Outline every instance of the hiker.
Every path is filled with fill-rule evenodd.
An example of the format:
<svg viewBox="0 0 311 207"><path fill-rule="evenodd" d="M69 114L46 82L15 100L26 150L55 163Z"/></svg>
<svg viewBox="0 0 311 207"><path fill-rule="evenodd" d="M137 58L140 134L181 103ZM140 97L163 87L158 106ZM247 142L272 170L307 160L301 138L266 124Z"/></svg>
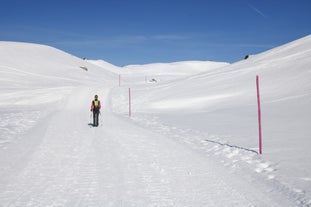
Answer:
<svg viewBox="0 0 311 207"><path fill-rule="evenodd" d="M98 95L95 95L94 99L91 104L91 109L90 109L93 113L93 126L96 127L98 126L98 119L101 107L101 104L99 100L98 99Z"/></svg>

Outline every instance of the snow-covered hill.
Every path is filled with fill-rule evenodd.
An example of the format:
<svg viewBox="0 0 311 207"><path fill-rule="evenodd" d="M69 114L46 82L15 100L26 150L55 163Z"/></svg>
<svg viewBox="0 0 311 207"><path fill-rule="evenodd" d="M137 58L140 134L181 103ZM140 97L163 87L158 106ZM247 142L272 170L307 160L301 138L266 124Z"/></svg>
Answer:
<svg viewBox="0 0 311 207"><path fill-rule="evenodd" d="M87 60L91 63L118 74L120 77L122 83L132 84L147 83L151 83L175 80L188 76L214 70L214 69L223 67L229 65L229 63L208 61L188 61L169 63L157 63L142 65L129 65L122 67L118 67L111 64L105 61L101 60Z"/></svg>
<svg viewBox="0 0 311 207"><path fill-rule="evenodd" d="M311 35L301 39L233 64L204 61L193 61L117 67L102 60L84 60L48 46L25 43L0 42L0 206L189 206L311 206L311 181L310 146L311 100L310 68L311 62ZM255 80L256 74L260 77L263 129L263 155L258 155L257 106ZM98 94L103 104L100 128L90 128L89 106L94 94ZM132 118L127 118L129 86L132 92Z"/></svg>
<svg viewBox="0 0 311 207"><path fill-rule="evenodd" d="M311 133L310 129L311 117L311 72L310 68L311 62L311 35L260 54L250 56L249 59L186 78L177 82L170 82L156 86L148 86L144 90L140 87L132 89L133 103L133 110L138 114L151 114L140 120L146 124L159 123L164 124L168 127L189 130L194 130L202 136L197 139L239 147L248 150L258 150L258 132L257 109L256 75L258 75L260 82L263 130L263 153L262 158L268 161L264 170L260 169L261 163L251 161L250 167L257 172L266 174L267 178L272 178L283 183L290 190L299 194L305 194L311 197L311 166L310 162L311 154L309 149ZM221 154L225 157L229 157L230 166L235 166L237 161L243 162L243 150L233 152L222 147L214 149L212 144L211 149L217 154ZM115 111L126 113L127 107L119 101L115 101ZM123 97L115 97L116 100L121 100L126 96L124 91ZM161 131L161 127L153 126Z"/></svg>
<svg viewBox="0 0 311 207"><path fill-rule="evenodd" d="M40 86L45 84L48 85L55 84L53 85L61 84L59 85L73 84L78 82L83 83L96 81L100 79L106 78L110 75L107 71L103 71L100 67L95 66L81 59L59 50L48 46L28 43L4 42L0 42L0 56L1 78L1 88L9 86L13 87L12 84L17 87L30 87L34 84ZM80 80L82 76L84 80Z"/></svg>

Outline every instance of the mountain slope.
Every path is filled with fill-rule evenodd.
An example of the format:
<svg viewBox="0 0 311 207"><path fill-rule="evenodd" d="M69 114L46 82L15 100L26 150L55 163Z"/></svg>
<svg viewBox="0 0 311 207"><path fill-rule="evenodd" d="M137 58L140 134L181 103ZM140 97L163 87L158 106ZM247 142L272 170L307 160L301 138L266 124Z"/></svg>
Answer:
<svg viewBox="0 0 311 207"><path fill-rule="evenodd" d="M38 86L44 86L48 81L49 85L65 85L63 84L72 85L81 83L81 76L84 82L98 82L102 79L110 77L113 77L113 74L87 62L81 59L59 50L48 46L28 43L0 42L0 56L1 82L2 88L12 84L13 83L21 88L31 86L34 84Z"/></svg>
<svg viewBox="0 0 311 207"><path fill-rule="evenodd" d="M48 46L20 43L0 42L0 70L1 76L0 103L0 206L45 206L49 205L68 206L100 206L107 204L111 206L255 206L307 206L311 204L309 151L310 95L309 73L310 57L310 36L304 38L231 65L221 63L209 68L202 62L187 62L167 64L153 64L120 68L105 62L83 60ZM262 105L264 145L263 155L257 154L257 116L255 78L257 74L260 78ZM100 128L90 128L91 116L88 106L96 93L103 104ZM128 118L128 87L132 88L132 117ZM159 77L164 80L150 85L145 80L146 72L149 78ZM121 73L121 88L117 85ZM188 68L197 68L191 72Z"/></svg>
<svg viewBox="0 0 311 207"><path fill-rule="evenodd" d="M308 161L311 157L309 148L311 133L308 126L311 121L311 80L311 35L298 40L260 54L251 56L247 59L225 67L220 68L179 81L146 88L133 88L133 111L137 114L151 114L141 120L152 125L148 120L157 120L153 122L164 124L170 129L175 128L189 130L196 130L202 134L201 141L207 140L231 146L237 146L244 149L258 151L257 99L255 77L259 75L260 84L263 128L263 158L275 167L267 176L283 183L293 192L297 192L311 198L310 178L311 174L311 166ZM127 108L119 104L120 97L115 97L115 111L120 111ZM218 153L226 157L231 155L219 148ZM256 171L258 166L249 165ZM237 159L243 161L243 155ZM161 127L153 126L159 130Z"/></svg>

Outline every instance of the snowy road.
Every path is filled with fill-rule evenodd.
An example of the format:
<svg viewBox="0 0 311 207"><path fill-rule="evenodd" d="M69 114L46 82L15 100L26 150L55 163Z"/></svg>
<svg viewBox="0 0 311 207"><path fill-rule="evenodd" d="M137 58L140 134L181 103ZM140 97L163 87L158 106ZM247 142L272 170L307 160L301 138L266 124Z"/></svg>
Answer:
<svg viewBox="0 0 311 207"><path fill-rule="evenodd" d="M17 155L10 158L0 157L2 165L0 195L0 206L89 206L133 206L137 207L156 206L166 207L171 206L240 206L294 206L289 201L273 195L259 187L255 181L251 187L249 182L231 173L217 161L209 158L199 151L194 150L161 134L153 132L136 124L129 119L115 115L110 112L108 105L108 89L100 93L107 94L106 97L99 97L104 103L102 114L102 126L92 129L88 124L90 112L88 110L90 102L86 97L90 97L94 90L80 88L72 93L66 100L64 107L42 123L42 128L38 127L30 133L32 143L15 148L20 150L21 157Z"/></svg>

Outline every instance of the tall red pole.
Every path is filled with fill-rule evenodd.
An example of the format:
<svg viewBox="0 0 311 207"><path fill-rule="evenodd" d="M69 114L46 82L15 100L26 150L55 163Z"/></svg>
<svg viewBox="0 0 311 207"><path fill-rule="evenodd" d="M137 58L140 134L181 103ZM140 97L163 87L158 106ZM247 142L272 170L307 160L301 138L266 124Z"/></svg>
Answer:
<svg viewBox="0 0 311 207"><path fill-rule="evenodd" d="M129 87L129 117L131 117L131 90Z"/></svg>
<svg viewBox="0 0 311 207"><path fill-rule="evenodd" d="M261 117L261 113L260 98L260 93L259 82L259 78L257 74L256 79L257 94L257 98L258 112L258 118L259 134L259 153L262 154L262 130Z"/></svg>

